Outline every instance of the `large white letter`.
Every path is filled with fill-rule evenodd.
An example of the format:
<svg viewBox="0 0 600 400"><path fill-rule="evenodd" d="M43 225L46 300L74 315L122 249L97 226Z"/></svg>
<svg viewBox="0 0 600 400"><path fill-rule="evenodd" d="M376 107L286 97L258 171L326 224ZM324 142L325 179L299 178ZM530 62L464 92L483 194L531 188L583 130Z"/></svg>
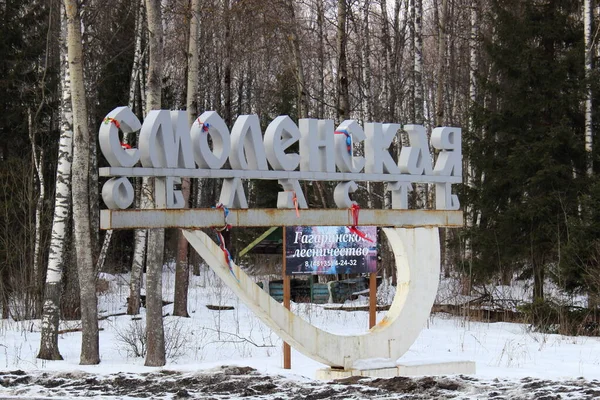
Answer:
<svg viewBox="0 0 600 400"><path fill-rule="evenodd" d="M195 168L194 158L190 134L190 129L188 121L187 112L185 111L171 111L170 114L172 122L174 150L176 153L174 159L170 162L174 162L174 167L191 169Z"/></svg>
<svg viewBox="0 0 600 400"><path fill-rule="evenodd" d="M279 116L270 123L265 132L265 147L267 158L272 167L277 170L292 171L298 167L300 160L298 153L285 153L286 150L300 139L300 131L294 122L287 116Z"/></svg>
<svg viewBox="0 0 600 400"><path fill-rule="evenodd" d="M308 205L307 203L300 185L297 179L283 179L279 180L279 184L283 187L284 191L278 193L277 208L284 209L292 209L297 207L303 209L307 209Z"/></svg>
<svg viewBox="0 0 600 400"><path fill-rule="evenodd" d="M432 163L427 140L426 131L424 127L420 125L405 125L404 130L409 134L410 147L403 147L401 151L399 162L399 166L402 173L407 173L413 175L430 175L432 172Z"/></svg>
<svg viewBox="0 0 600 400"><path fill-rule="evenodd" d="M232 169L237 169L268 170L268 168L258 116L254 115L243 115L238 117L231 131L231 142L232 150L229 158Z"/></svg>
<svg viewBox="0 0 600 400"><path fill-rule="evenodd" d="M127 107L118 107L108 113L100 127L99 134L99 143L101 151L109 163L113 167L133 167L139 160L140 156L137 149L124 149L121 144L119 137L119 126L124 134L138 131L141 127L141 123L135 114Z"/></svg>
<svg viewBox="0 0 600 400"><path fill-rule="evenodd" d="M365 156L366 160L365 173L375 173L379 174L384 173L395 174L399 174L400 170L394 161L389 151L389 147L393 141L400 126L399 124L366 123L365 126L365 133L366 137L365 144Z"/></svg>
<svg viewBox="0 0 600 400"><path fill-rule="evenodd" d="M134 190L132 185L126 177L114 177L109 180L103 185L102 192L102 198L109 209L125 209L133 203L134 197Z"/></svg>
<svg viewBox="0 0 600 400"><path fill-rule="evenodd" d="M353 204L357 204L349 198L349 193L355 192L358 188L357 184L353 181L347 181L345 182L341 182L335 187L334 192L334 200L336 204L339 208L351 208Z"/></svg>
<svg viewBox="0 0 600 400"><path fill-rule="evenodd" d="M409 182L389 182L386 186L386 191L392 191L392 209L408 209L408 192L412 191L412 184Z"/></svg>
<svg viewBox="0 0 600 400"><path fill-rule="evenodd" d="M231 140L228 128L220 116L215 111L206 111L193 123L191 130L191 136L195 160L200 168L220 169L223 165L229 156L231 145ZM208 134L212 138L213 150L211 150L208 141Z"/></svg>
<svg viewBox="0 0 600 400"><path fill-rule="evenodd" d="M229 208L238 208L247 209L248 205L241 178L237 178L224 179L219 200L220 203Z"/></svg>
<svg viewBox="0 0 600 400"><path fill-rule="evenodd" d="M142 126L139 139L139 147L142 166L158 168L165 167L171 168L175 166L175 149L173 137L173 131L170 113L166 110L152 110L146 117Z"/></svg>
<svg viewBox="0 0 600 400"><path fill-rule="evenodd" d="M323 172L335 172L334 137L334 125L332 120L299 119L299 129L301 134L300 145L300 170L304 171Z"/></svg>
<svg viewBox="0 0 600 400"><path fill-rule="evenodd" d="M354 144L364 140L366 138L363 130L355 120L346 120L338 126L335 132L335 161L338 168L341 172L350 172L357 173L361 171L365 165L365 161L363 157L354 156L353 148Z"/></svg>
<svg viewBox="0 0 600 400"><path fill-rule="evenodd" d="M441 210L458 210L460 207L460 203L457 195L451 193L451 183L436 183L435 185L436 205L436 209Z"/></svg>
<svg viewBox="0 0 600 400"><path fill-rule="evenodd" d="M442 150L438 156L433 172L435 175L452 176L462 176L462 163L461 140L461 128L443 127L438 127L433 130L431 140L432 146L437 149Z"/></svg>

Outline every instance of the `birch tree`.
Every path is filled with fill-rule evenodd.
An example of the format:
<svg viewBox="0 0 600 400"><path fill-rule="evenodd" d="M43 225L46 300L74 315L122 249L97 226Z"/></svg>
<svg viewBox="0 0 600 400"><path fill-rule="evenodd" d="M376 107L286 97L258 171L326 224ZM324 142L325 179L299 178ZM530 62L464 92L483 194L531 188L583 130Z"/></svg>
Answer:
<svg viewBox="0 0 600 400"><path fill-rule="evenodd" d="M146 246L147 230L143 229L136 229L134 236L134 250L131 270L130 285L130 291L127 306L127 315L133 315L138 314L140 309L140 300L142 276ZM130 81L130 88L129 101L132 102L135 98L135 80L142 82L141 76L143 72L143 61L142 42L144 14L144 0L137 0L140 2L138 12L136 19L136 36L134 62L131 79L133 84ZM142 208L148 208L148 178L142 178L142 189L138 188L137 193L138 205ZM140 92L141 108L144 112L146 109L145 91L142 86Z"/></svg>
<svg viewBox="0 0 600 400"><path fill-rule="evenodd" d="M40 273L42 224L42 215L45 198L45 183L43 166L44 164L44 152L43 148L38 148L36 141L34 118L30 109L28 109L28 128L32 151L32 161L35 169L38 186L38 194L35 209L35 230L33 248L33 255L32 259L33 263L32 273L30 278L31 294L34 306L30 317L34 317L39 316L39 311L38 307L41 272ZM44 104L40 102L40 108Z"/></svg>
<svg viewBox="0 0 600 400"><path fill-rule="evenodd" d="M162 315L162 275L164 244L164 229L149 229L148 234L148 257L146 281L146 305L147 309L146 330L147 352L145 362L145 366L162 366L166 364L165 354L164 331ZM147 88L147 112L161 108L161 94L163 53L163 35L162 16L160 0L146 0L146 7L149 35L149 62ZM149 185L152 189L155 185Z"/></svg>
<svg viewBox="0 0 600 400"><path fill-rule="evenodd" d="M337 80L337 114L339 122L349 118L349 93L348 82L347 59L346 48L347 50L347 39L346 25L347 17L347 0L337 0L337 9L338 13L337 18L337 32L336 39L338 63L337 64L338 71Z"/></svg>
<svg viewBox="0 0 600 400"><path fill-rule="evenodd" d="M424 107L423 84L423 9L422 0L414 0L413 10L412 11L413 19L412 23L414 27L414 34L413 38L414 46L413 74L414 96L414 119L413 123L421 125L425 124ZM428 194L428 184L416 184L416 189L415 194L416 198L417 208L424 208L427 206Z"/></svg>
<svg viewBox="0 0 600 400"><path fill-rule="evenodd" d="M224 37L224 44L225 50L223 66L224 71L223 84L224 85L223 92L224 101L223 118L227 126L232 126L232 76L232 53L233 47L232 28L233 30L232 19L233 15L230 4L232 0L223 0L223 13L225 34ZM228 240L228 232L225 236L226 243Z"/></svg>
<svg viewBox="0 0 600 400"><path fill-rule="evenodd" d="M362 96L363 100L363 111L364 115L363 119L366 121L373 121L373 92L371 82L371 68L370 57L371 53L370 38L370 29L369 22L370 6L371 0L364 0L363 6L363 19L362 42L362 68L363 92ZM371 202L371 197L369 194L369 202Z"/></svg>
<svg viewBox="0 0 600 400"><path fill-rule="evenodd" d="M443 0L441 4L441 11L438 15L438 49L437 54L436 77L437 85L435 110L436 110L435 126L442 126L444 123L444 103L443 105L444 97L443 98L444 90L444 80L446 73L446 57L447 35L446 29L447 25L448 5L448 0Z"/></svg>
<svg viewBox="0 0 600 400"><path fill-rule="evenodd" d="M199 58L198 46L201 4L201 0L192 0L191 5L191 12L189 26L188 55L187 92L187 107L188 121L190 126L193 124L199 112L198 107ZM176 266L174 305L173 314L177 316L190 317L187 310L189 279L188 243L181 230L178 230L178 234ZM187 207L189 203L190 191L190 178L182 178L182 192L184 199L184 203Z"/></svg>
<svg viewBox="0 0 600 400"><path fill-rule="evenodd" d="M382 117L391 120L393 120L392 116L395 111L392 106L394 87L392 67L392 48L390 32L390 26L386 0L380 0L381 10L381 15L382 19L381 24L381 39L384 52L384 58L382 76L383 94L384 104ZM364 24L368 24L367 16L365 16ZM366 42L367 37L363 38Z"/></svg>
<svg viewBox="0 0 600 400"><path fill-rule="evenodd" d="M409 0L409 7L408 11L409 15L408 19L409 33L409 54L412 55L410 62L408 85L409 99L409 119L411 123L417 123L416 112L416 83L414 63L416 50L415 41L415 0Z"/></svg>
<svg viewBox="0 0 600 400"><path fill-rule="evenodd" d="M296 83L297 95L299 103L298 118L308 118L309 113L308 96L306 90L306 86L304 72L304 68L300 46L300 41L298 37L298 21L297 23L293 2L290 0L286 0L285 5L287 9L289 18L287 26L289 27L289 43L294 63Z"/></svg>
<svg viewBox="0 0 600 400"><path fill-rule="evenodd" d="M72 175L72 190L75 242L81 303L82 341L80 361L82 365L99 363L99 335L95 283L96 279L92 254L92 245L89 196L88 192L89 184L89 162L90 135L87 123L87 109L83 70L81 30L81 22L77 0L64 0L67 19L67 42L72 101L73 119L73 133L74 151L72 168L80 173Z"/></svg>
<svg viewBox="0 0 600 400"><path fill-rule="evenodd" d="M415 106L415 118L414 123L419 124L424 124L424 104L422 76L423 72L423 27L422 23L423 13L422 0L414 0L414 80L415 94L414 98Z"/></svg>
<svg viewBox="0 0 600 400"><path fill-rule="evenodd" d="M60 59L61 90L60 117L60 123L61 131L59 144L53 219L45 287L42 317L40 348L37 358L52 360L62 360L58 345L58 333L60 312L59 308L62 276L65 262L65 248L68 224L71 213L71 171L73 124L69 68L66 45L67 28L65 15L61 10Z"/></svg>
<svg viewBox="0 0 600 400"><path fill-rule="evenodd" d="M321 119L325 118L325 48L324 44L325 40L324 23L324 7L323 0L318 0L316 1L318 45L317 50L318 66L317 70L318 90L318 98L317 117Z"/></svg>
<svg viewBox="0 0 600 400"><path fill-rule="evenodd" d="M592 93L589 81L593 66L593 58L592 23L593 17L592 6L593 0L584 0L584 13L583 17L584 27L585 61L585 74L588 81L586 94L585 107L585 150L588 156L587 172L590 177L593 173L593 161L592 157L593 147L593 130L592 126L593 122L592 117Z"/></svg>

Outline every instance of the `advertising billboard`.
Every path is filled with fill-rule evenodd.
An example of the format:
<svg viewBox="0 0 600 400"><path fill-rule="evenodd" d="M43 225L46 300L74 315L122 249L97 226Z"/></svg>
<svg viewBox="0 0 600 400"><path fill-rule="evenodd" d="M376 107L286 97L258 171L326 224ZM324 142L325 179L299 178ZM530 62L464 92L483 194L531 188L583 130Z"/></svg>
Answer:
<svg viewBox="0 0 600 400"><path fill-rule="evenodd" d="M286 228L286 275L318 274L346 274L375 273L377 266L377 228L362 226L358 229L341 226L297 226Z"/></svg>

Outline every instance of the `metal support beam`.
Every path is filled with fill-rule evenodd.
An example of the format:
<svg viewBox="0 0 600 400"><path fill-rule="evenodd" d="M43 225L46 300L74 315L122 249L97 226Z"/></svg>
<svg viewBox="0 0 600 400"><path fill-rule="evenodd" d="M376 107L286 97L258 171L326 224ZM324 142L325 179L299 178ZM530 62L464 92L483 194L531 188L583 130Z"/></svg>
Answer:
<svg viewBox="0 0 600 400"><path fill-rule="evenodd" d="M101 229L175 228L196 229L215 227L221 227L225 225L223 209L205 209L118 210L102 210L100 218ZM261 227L284 226L336 226L353 225L352 214L346 209L317 209L301 210L298 217L294 209L230 209L227 223L235 227ZM358 225L363 226L401 227L409 228L420 227L452 227L457 228L463 226L463 211L433 210L420 210L370 209L360 211Z"/></svg>

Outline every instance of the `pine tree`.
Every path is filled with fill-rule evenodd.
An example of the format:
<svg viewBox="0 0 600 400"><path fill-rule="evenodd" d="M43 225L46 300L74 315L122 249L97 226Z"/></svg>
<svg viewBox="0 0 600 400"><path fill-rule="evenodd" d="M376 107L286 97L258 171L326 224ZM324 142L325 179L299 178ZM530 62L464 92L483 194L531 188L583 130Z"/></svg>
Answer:
<svg viewBox="0 0 600 400"><path fill-rule="evenodd" d="M474 269L479 276L488 277L500 273L510 275L518 266L534 277L534 300L544 299L543 283L548 266L557 261L561 242L565 243L568 218L578 214L578 188L585 169L583 138L584 119L579 106L585 92L583 64L583 38L581 20L576 18L579 6L576 1L495 1L491 3L493 37L486 37L484 53L494 72L489 80L480 83L486 100L483 106L476 106L473 117L474 131L468 139L474 144L469 156L480 185L476 190L475 208L481 215L480 225L473 228Z"/></svg>

